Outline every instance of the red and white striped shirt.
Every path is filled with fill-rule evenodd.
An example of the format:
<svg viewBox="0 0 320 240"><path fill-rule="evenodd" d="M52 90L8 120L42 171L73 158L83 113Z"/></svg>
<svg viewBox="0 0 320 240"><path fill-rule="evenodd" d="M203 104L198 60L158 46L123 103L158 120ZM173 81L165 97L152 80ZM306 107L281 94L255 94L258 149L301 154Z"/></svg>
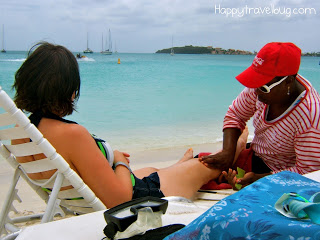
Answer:
<svg viewBox="0 0 320 240"><path fill-rule="evenodd" d="M248 120L253 116L254 138L251 145L256 155L263 159L265 163L274 173L285 170L303 174L315 171L320 169L320 97L318 93L306 79L297 74L297 80L305 87L306 91L304 96L297 105L296 105L288 112L271 122L266 121L266 112L269 106L257 100L258 99L254 89L250 88L245 88L230 106L224 119L224 128L239 128L243 130Z"/></svg>

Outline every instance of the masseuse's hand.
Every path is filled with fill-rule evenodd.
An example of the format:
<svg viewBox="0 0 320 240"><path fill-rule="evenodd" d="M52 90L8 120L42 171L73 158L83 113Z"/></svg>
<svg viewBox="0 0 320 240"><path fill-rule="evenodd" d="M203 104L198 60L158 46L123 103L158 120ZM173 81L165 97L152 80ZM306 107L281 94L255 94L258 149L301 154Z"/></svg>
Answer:
<svg viewBox="0 0 320 240"><path fill-rule="evenodd" d="M258 179L258 176L253 172L249 172L245 174L243 178L240 178L236 179L236 183L241 184L243 188L244 187L254 182Z"/></svg>
<svg viewBox="0 0 320 240"><path fill-rule="evenodd" d="M232 165L233 159L233 154L229 154L231 153L223 150L215 154L207 156L202 156L204 157L199 158L199 161L209 168L213 168L221 170L226 170Z"/></svg>
<svg viewBox="0 0 320 240"><path fill-rule="evenodd" d="M243 178L239 178L235 181L237 182L235 183L242 184L243 187L248 185L263 177L273 174L271 172L269 173L258 174L253 172L249 172L245 174Z"/></svg>
<svg viewBox="0 0 320 240"><path fill-rule="evenodd" d="M229 169L228 171L222 171L222 174L230 185L232 186L233 190L238 190L235 186L237 179L236 177L237 173L236 171L230 168Z"/></svg>
<svg viewBox="0 0 320 240"><path fill-rule="evenodd" d="M233 190L238 190L240 189L236 188L236 184L240 184L242 185L241 188L245 187L246 186L257 180L257 177L255 173L251 172L246 173L243 178L238 178L236 177L237 173L238 172L229 168L229 170L227 171L223 171L222 173L223 175L231 186L232 186Z"/></svg>
<svg viewBox="0 0 320 240"><path fill-rule="evenodd" d="M233 162L236 151L237 143L238 139L241 134L241 130L237 128L225 128L223 132L223 150L215 154L207 156L205 156L200 159L199 160L206 166L210 168L213 168L218 169L223 171L227 171L231 166Z"/></svg>
<svg viewBox="0 0 320 240"><path fill-rule="evenodd" d="M226 178L227 179L229 184L233 187L234 190L240 190L235 187L235 184L241 184L242 186L242 188L250 184L263 177L272 174L270 173L257 174L253 172L247 172L244 176L243 178L236 178L237 171L230 169L229 170L228 172L224 171L222 173Z"/></svg>

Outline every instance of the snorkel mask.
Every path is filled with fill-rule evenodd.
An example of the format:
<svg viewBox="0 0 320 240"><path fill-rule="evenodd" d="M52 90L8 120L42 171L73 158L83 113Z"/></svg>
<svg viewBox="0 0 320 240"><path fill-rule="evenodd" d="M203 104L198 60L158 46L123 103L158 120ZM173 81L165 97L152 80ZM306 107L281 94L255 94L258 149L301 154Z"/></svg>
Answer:
<svg viewBox="0 0 320 240"><path fill-rule="evenodd" d="M104 212L104 217L108 225L104 229L105 235L110 239L116 239L127 238L139 234L144 234L148 229L158 228L162 226L162 216L166 211L168 206L168 202L167 200L154 197L145 197L137 199L119 205Z"/></svg>

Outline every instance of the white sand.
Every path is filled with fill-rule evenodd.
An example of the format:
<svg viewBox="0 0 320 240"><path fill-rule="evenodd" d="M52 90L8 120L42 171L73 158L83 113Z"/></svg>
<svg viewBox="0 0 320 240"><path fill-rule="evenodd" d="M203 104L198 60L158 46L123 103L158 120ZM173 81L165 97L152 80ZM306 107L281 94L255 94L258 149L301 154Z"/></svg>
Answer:
<svg viewBox="0 0 320 240"><path fill-rule="evenodd" d="M130 160L130 165L133 170L151 166L154 167L160 168L169 166L179 160L183 156L185 152L188 148L192 147L194 151L194 154L198 154L200 152L214 152L221 149L221 143L207 144L192 146L188 146L171 148L152 150L148 150L141 152L127 152L131 155ZM15 202L14 206L18 211L20 215L25 215L31 212L36 213L40 213L44 211L46 205L40 197L38 197L24 180L20 178L18 185L18 194L22 200L22 203ZM0 198L0 206L2 209L13 175L13 170L9 164L0 156L0 187L1 191ZM121 151L126 151L123 149L118 149Z"/></svg>

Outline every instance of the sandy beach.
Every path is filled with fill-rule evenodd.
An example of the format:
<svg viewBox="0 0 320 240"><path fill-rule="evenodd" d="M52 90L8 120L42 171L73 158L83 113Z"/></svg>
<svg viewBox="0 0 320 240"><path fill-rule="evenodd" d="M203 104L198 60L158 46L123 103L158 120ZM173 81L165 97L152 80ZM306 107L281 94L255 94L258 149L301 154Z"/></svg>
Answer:
<svg viewBox="0 0 320 240"><path fill-rule="evenodd" d="M174 163L182 157L185 152L188 148L192 147L195 155L201 152L215 152L221 148L221 143L213 143L211 144L206 144L180 147L160 149L132 152L127 152L131 155L130 159L130 163L132 170L150 166L160 168L169 166ZM46 206L42 199L40 199L23 179L20 179L18 185L18 194L22 201L21 203L15 202L14 205L18 212L18 215L26 215L31 212L36 213L43 213ZM0 157L0 187L1 191L0 200L1 209L4 203L6 195L10 185L14 171L11 167L5 160ZM121 151L125 151L125 149L118 149Z"/></svg>

